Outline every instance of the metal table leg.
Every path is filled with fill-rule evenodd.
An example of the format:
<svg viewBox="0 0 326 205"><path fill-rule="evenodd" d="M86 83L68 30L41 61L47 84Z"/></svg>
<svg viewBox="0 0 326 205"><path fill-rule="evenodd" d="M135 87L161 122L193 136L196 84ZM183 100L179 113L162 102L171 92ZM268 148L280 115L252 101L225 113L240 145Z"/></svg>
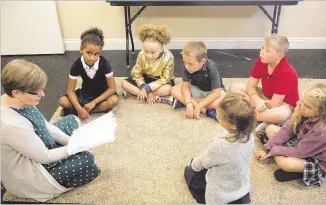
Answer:
<svg viewBox="0 0 326 205"><path fill-rule="evenodd" d="M138 10L136 14L131 18L131 15L130 6L124 6L125 21L126 37L126 67L129 68L130 68L129 55L129 35L130 37L132 49L132 53L134 54L134 42L132 32L132 24L135 19L143 12L146 7L147 6L143 6L140 10Z"/></svg>
<svg viewBox="0 0 326 205"><path fill-rule="evenodd" d="M271 33L277 33L278 31L280 17L281 11L281 5L274 5L274 9L273 16L272 18L268 12L267 12L263 6L259 5L259 7L270 21L272 22L272 26Z"/></svg>
<svg viewBox="0 0 326 205"><path fill-rule="evenodd" d="M129 59L129 29L128 14L128 6L124 6L125 23L126 41L126 67L129 68L130 68Z"/></svg>
<svg viewBox="0 0 326 205"><path fill-rule="evenodd" d="M281 9L281 5L278 5L277 15L275 20L275 24L274 31L276 33L278 33L280 19Z"/></svg>
<svg viewBox="0 0 326 205"><path fill-rule="evenodd" d="M130 19L131 14L130 10L130 6L128 6L128 15L129 29L129 33L131 42L132 50L132 54L136 53L135 52L134 47L134 42L132 32L132 30L131 25L132 27L131 22L131 17Z"/></svg>
<svg viewBox="0 0 326 205"><path fill-rule="evenodd" d="M275 33L275 22L277 9L277 5L274 5L274 8L272 22L272 26L271 33Z"/></svg>

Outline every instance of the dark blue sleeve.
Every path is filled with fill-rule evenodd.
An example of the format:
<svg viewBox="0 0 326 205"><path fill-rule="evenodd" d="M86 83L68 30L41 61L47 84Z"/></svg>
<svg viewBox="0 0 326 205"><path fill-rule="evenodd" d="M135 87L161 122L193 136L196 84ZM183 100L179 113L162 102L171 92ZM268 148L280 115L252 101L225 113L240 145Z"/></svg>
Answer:
<svg viewBox="0 0 326 205"><path fill-rule="evenodd" d="M211 88L214 89L222 88L221 78L220 77L217 64L214 62L213 62L208 65L208 73L211 80Z"/></svg>
<svg viewBox="0 0 326 205"><path fill-rule="evenodd" d="M111 65L108 60L103 57L99 60L103 60L103 68L102 68L106 77L112 76L113 74L113 70Z"/></svg>
<svg viewBox="0 0 326 205"><path fill-rule="evenodd" d="M80 61L80 58L76 60L71 67L69 75L72 77L76 77L80 76L80 70L81 70L80 66L81 62L79 64L78 61Z"/></svg>
<svg viewBox="0 0 326 205"><path fill-rule="evenodd" d="M190 82L190 74L187 70L187 69L184 68L184 73L183 74L182 81L186 82Z"/></svg>

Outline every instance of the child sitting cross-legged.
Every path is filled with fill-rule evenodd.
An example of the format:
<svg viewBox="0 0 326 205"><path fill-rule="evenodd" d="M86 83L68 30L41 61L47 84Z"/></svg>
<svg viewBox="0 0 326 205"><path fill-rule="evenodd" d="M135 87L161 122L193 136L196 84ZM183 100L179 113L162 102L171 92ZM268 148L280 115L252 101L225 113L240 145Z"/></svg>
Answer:
<svg viewBox="0 0 326 205"><path fill-rule="evenodd" d="M277 181L288 181L298 179L302 179L306 185L321 185L326 176L326 83L318 83L306 91L294 111L291 118L286 124L281 127L270 125L266 128L266 132L268 139L269 139L265 145L267 151L257 151L256 156L260 161L264 161L267 157L274 157L276 164L280 169L276 170L274 174Z"/></svg>

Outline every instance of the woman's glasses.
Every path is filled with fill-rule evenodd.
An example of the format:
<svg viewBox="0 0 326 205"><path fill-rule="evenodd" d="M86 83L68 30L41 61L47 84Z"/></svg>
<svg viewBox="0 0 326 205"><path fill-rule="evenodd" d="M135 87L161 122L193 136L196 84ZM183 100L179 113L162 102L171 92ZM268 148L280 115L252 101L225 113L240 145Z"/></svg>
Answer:
<svg viewBox="0 0 326 205"><path fill-rule="evenodd" d="M38 95L40 93L38 92L25 92L32 95Z"/></svg>
<svg viewBox="0 0 326 205"><path fill-rule="evenodd" d="M24 92L32 95L40 95L41 92L43 92L43 89L40 90L36 92Z"/></svg>

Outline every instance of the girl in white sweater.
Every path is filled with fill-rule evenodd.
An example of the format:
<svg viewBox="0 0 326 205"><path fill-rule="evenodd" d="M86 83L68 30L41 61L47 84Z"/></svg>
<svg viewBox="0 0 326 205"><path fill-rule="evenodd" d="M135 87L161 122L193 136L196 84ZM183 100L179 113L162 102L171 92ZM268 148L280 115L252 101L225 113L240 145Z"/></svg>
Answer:
<svg viewBox="0 0 326 205"><path fill-rule="evenodd" d="M186 167L185 172L186 181L194 197L199 203L218 204L235 203L239 204L246 203L250 203L250 198L249 194L250 188L250 160L254 146L252 133L255 127L256 122L255 111L251 102L244 96L240 94L228 93L223 100L217 110L219 123L225 130L212 139L214 140L201 155L193 159L191 163L191 167ZM198 192L199 189L203 184L206 185L202 190ZM206 177L199 177L201 172Z"/></svg>

